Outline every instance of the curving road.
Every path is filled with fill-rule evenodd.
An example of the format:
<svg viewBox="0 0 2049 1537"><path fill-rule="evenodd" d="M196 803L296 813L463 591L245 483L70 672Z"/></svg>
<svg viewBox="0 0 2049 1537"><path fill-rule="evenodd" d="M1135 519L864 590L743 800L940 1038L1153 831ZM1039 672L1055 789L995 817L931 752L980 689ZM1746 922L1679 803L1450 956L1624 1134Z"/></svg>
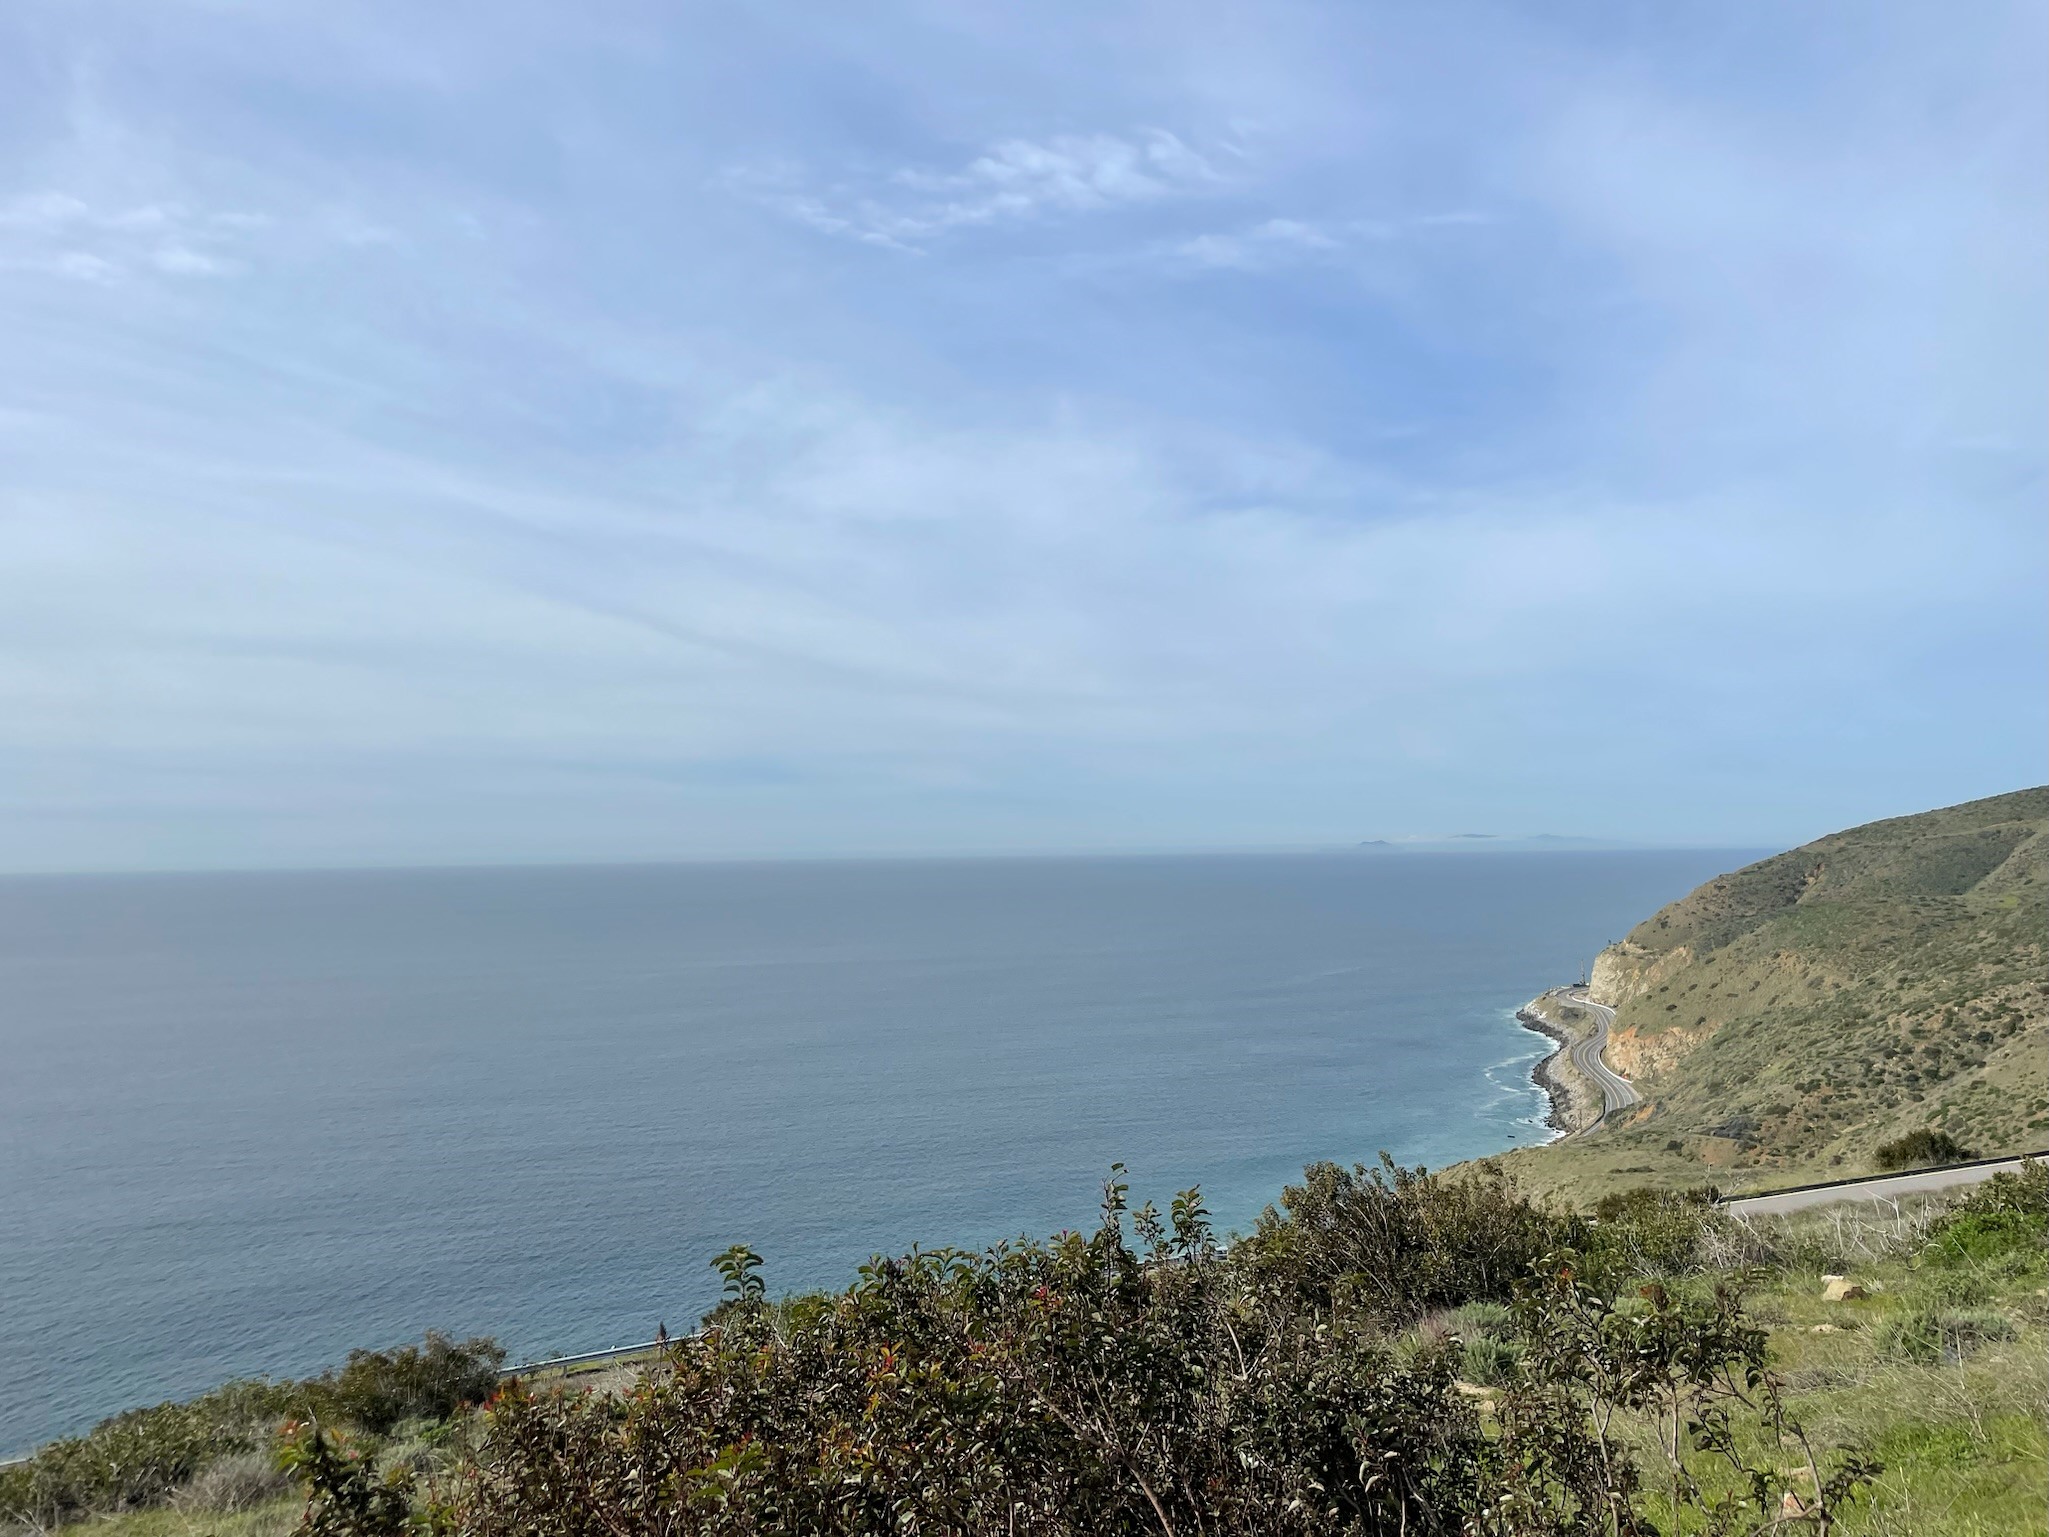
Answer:
<svg viewBox="0 0 2049 1537"><path fill-rule="evenodd" d="M1724 1199L1720 1206L1740 1216L1781 1214L1838 1202L1867 1201L1895 1204L1902 1198L1925 1195L1982 1182L2000 1173L2019 1172L2025 1160L2047 1158L2049 1154L2032 1154L2009 1158L1977 1160L1967 1164L1858 1179L1833 1181Z"/></svg>
<svg viewBox="0 0 2049 1537"><path fill-rule="evenodd" d="M1641 1097L1629 1082L1606 1065L1602 1054L1616 1015L1614 1008L1593 1002L1583 990L1569 989L1565 995L1570 1002L1584 1009L1595 1018L1597 1027L1588 1037L1571 1045L1570 1054L1573 1063L1600 1087L1604 1100L1603 1119L1621 1109L1641 1103Z"/></svg>

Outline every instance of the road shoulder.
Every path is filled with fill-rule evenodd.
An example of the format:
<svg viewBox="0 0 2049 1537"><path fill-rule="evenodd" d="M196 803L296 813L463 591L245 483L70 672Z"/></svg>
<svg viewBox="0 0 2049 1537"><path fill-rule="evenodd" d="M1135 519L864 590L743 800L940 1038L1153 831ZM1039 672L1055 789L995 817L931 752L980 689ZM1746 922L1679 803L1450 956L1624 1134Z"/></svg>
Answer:
<svg viewBox="0 0 2049 1537"><path fill-rule="evenodd" d="M1516 1015L1519 1024L1556 1042L1555 1050L1532 1070L1532 1080L1549 1095L1551 1106L1547 1124L1568 1137L1590 1129L1601 1120L1606 1104L1600 1086L1573 1061L1570 1048L1587 1038L1597 1028L1593 1017L1567 999L1563 989L1551 989L1531 1000Z"/></svg>

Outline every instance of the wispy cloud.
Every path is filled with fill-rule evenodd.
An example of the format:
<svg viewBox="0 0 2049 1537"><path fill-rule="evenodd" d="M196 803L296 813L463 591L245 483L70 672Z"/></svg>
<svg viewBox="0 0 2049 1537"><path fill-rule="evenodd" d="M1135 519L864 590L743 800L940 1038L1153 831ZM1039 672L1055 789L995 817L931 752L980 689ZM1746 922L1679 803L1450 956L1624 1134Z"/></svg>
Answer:
<svg viewBox="0 0 2049 1537"><path fill-rule="evenodd" d="M26 0L0 17L0 461L0 867L1317 841L1390 820L1787 841L1870 816L2008 787L2039 767L2045 298L2040 6L1778 8L1765 23L1659 8L1618 58L1611 35L1550 7L1297 4L1240 25L1200 6L1148 31L1100 4L931 14L885 1L855 17L773 1L692 11L621 0L601 27L535 0L294 8ZM1597 751L1545 752L1574 721ZM918 261L862 260L862 243L923 253Z"/></svg>
<svg viewBox="0 0 2049 1537"><path fill-rule="evenodd" d="M1174 245L1173 253L1198 266L1247 269L1295 259L1312 259L1338 251L1343 243L1323 228L1304 221L1275 218L1234 233L1205 233Z"/></svg>
<svg viewBox="0 0 2049 1537"><path fill-rule="evenodd" d="M1261 271L1313 263L1336 264L1394 240L1447 228L1484 225L1493 221L1477 211L1442 214L1428 214L1395 219L1310 220L1272 217L1234 230L1202 233L1158 248L1171 266Z"/></svg>
<svg viewBox="0 0 2049 1537"><path fill-rule="evenodd" d="M38 191L0 202L0 266L48 273L89 282L108 283L151 271L173 277L221 277L243 271L248 241L269 222L262 216L240 211L199 212L177 203L147 203L104 206L64 192Z"/></svg>
<svg viewBox="0 0 2049 1537"><path fill-rule="evenodd" d="M1169 131L1152 129L1130 134L1055 135L1041 140L1013 138L997 142L956 170L904 167L876 178L841 180L822 190L811 187L803 170L789 165L736 168L724 174L725 185L766 207L823 232L907 250L951 230L1085 213L1217 191L1226 181L1211 159Z"/></svg>

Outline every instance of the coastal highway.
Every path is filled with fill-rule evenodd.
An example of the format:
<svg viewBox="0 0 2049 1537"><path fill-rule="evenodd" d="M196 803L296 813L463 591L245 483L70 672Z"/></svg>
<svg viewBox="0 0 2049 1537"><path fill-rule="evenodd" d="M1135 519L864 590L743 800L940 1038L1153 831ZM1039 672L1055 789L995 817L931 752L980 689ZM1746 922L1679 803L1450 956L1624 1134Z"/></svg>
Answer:
<svg viewBox="0 0 2049 1537"><path fill-rule="evenodd" d="M1603 1117L1641 1102L1641 1097L1629 1082L1607 1066L1602 1055L1616 1012L1614 1008L1592 1002L1584 990L1570 989L1565 994L1567 999L1593 1016L1597 1027L1588 1037L1571 1045L1570 1056L1575 1065L1600 1087L1604 1100Z"/></svg>
<svg viewBox="0 0 2049 1537"><path fill-rule="evenodd" d="M2018 1172L2023 1157L1981 1160L1968 1164L1862 1179L1839 1181L1725 1199L1720 1204L1723 1209L1738 1216L1775 1215L1846 1201L1896 1202L1903 1197L1929 1194L1981 1182L2001 1172Z"/></svg>

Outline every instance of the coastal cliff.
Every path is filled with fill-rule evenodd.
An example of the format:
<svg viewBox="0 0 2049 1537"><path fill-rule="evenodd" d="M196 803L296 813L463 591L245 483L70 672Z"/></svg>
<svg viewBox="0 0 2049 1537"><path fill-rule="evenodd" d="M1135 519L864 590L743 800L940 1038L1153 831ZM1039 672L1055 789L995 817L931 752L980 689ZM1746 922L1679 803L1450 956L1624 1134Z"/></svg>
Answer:
<svg viewBox="0 0 2049 1537"><path fill-rule="evenodd" d="M1539 1184L1715 1181L1728 1188L1865 1172L1877 1146L1913 1130L1936 1129L1983 1155L2033 1150L2049 1141L2049 787L2033 789L1846 830L1716 878L1648 917L1595 959L1589 996L1617 1010L1605 1059L1646 1097L1643 1111L1552 1147L1519 1154Z"/></svg>

